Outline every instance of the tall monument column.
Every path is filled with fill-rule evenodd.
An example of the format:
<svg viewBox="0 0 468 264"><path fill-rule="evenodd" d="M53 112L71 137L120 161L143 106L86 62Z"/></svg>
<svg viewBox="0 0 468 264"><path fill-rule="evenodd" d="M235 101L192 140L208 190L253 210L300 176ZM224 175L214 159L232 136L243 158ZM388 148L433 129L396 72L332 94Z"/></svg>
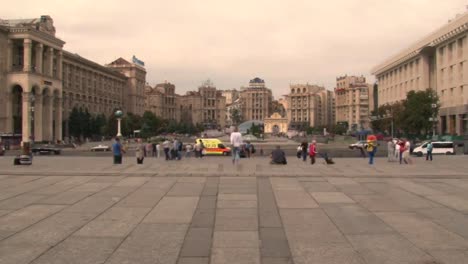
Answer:
<svg viewBox="0 0 468 264"><path fill-rule="evenodd" d="M23 71L27 72L31 71L31 51L32 43L31 39L24 39L24 48L23 67Z"/></svg>
<svg viewBox="0 0 468 264"><path fill-rule="evenodd" d="M38 43L35 48L36 48L35 65L36 63L36 72L40 74L42 73L43 59L43 45L42 43Z"/></svg>
<svg viewBox="0 0 468 264"><path fill-rule="evenodd" d="M54 136L55 134L54 140L57 141L61 141L62 139L62 99L61 97L57 97L55 100L55 113L54 111L55 117L55 131Z"/></svg>
<svg viewBox="0 0 468 264"><path fill-rule="evenodd" d="M22 95L22 141L25 142L29 142L30 140L30 132L31 128L30 125L31 118L30 109L30 93L28 92L23 92Z"/></svg>
<svg viewBox="0 0 468 264"><path fill-rule="evenodd" d="M43 98L41 94L37 94L36 96L35 94L34 113L34 137L35 141L43 141L43 127L42 129L43 123L43 117L42 119L43 113Z"/></svg>

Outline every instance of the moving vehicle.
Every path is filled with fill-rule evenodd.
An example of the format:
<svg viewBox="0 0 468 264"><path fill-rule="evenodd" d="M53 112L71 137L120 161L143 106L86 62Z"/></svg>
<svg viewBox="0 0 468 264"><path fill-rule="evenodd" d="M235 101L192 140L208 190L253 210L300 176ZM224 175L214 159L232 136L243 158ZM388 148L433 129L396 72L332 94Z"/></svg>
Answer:
<svg viewBox="0 0 468 264"><path fill-rule="evenodd" d="M205 148L203 149L204 155L221 155L226 156L231 155L231 150L230 148L225 146L219 139L213 138L200 138L196 139L196 143L197 143L201 140Z"/></svg>
<svg viewBox="0 0 468 264"><path fill-rule="evenodd" d="M34 146L31 150L33 154L53 154L57 155L61 154L61 150L52 145L42 145L40 146Z"/></svg>
<svg viewBox="0 0 468 264"><path fill-rule="evenodd" d="M432 141L433 146L432 155L439 154L453 155L455 154L454 147L454 143L451 141L434 141L433 143ZM429 142L424 142L423 144L413 149L413 154L420 157L427 154L427 146Z"/></svg>
<svg viewBox="0 0 468 264"><path fill-rule="evenodd" d="M354 149L362 149L366 147L367 146L367 142L365 141L359 141L355 143L349 145L349 148L353 150Z"/></svg>
<svg viewBox="0 0 468 264"><path fill-rule="evenodd" d="M99 145L91 148L92 153L93 152L102 151L110 151L110 147L106 145L101 145L101 144Z"/></svg>

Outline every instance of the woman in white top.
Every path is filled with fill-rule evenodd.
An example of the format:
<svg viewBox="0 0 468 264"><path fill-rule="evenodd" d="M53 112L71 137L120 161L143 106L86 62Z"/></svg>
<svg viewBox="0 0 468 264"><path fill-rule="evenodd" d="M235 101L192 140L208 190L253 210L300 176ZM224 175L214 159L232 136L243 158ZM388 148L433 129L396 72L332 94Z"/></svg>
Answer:
<svg viewBox="0 0 468 264"><path fill-rule="evenodd" d="M409 164L413 164L412 163L410 156L410 147L411 145L409 140L406 140L405 145L405 149L403 153L403 158L405 163Z"/></svg>
<svg viewBox="0 0 468 264"><path fill-rule="evenodd" d="M240 156L239 152L242 145L243 144L242 137L241 133L239 132L237 127L236 126L233 133L232 131L230 138L230 142L232 146L232 154L231 152L232 158L232 163L235 164L239 162Z"/></svg>

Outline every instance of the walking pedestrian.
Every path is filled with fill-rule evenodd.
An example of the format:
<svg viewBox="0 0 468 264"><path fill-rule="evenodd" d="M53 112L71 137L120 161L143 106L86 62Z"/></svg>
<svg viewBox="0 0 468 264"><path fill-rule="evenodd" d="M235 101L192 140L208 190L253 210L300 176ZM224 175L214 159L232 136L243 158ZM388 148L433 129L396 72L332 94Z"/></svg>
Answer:
<svg viewBox="0 0 468 264"><path fill-rule="evenodd" d="M152 143L152 157L156 157L157 156L157 152L156 145L155 143Z"/></svg>
<svg viewBox="0 0 468 264"><path fill-rule="evenodd" d="M390 162L394 161L394 159L395 153L394 155L395 147L393 141L394 140L389 140L387 144L388 158L388 162Z"/></svg>
<svg viewBox="0 0 468 264"><path fill-rule="evenodd" d="M126 152L125 151L122 146L118 137L117 138L116 136L115 141L112 146L113 156L113 160L114 164L122 164L122 154Z"/></svg>
<svg viewBox="0 0 468 264"><path fill-rule="evenodd" d="M247 141L244 147L244 150L246 154L247 158L250 158L251 154L251 146L252 146L249 141Z"/></svg>
<svg viewBox="0 0 468 264"><path fill-rule="evenodd" d="M170 143L168 140L165 140L162 145L163 145L163 150L165 154L165 158L167 160L165 161L170 160L170 156L169 149L170 151L169 147Z"/></svg>
<svg viewBox="0 0 468 264"><path fill-rule="evenodd" d="M433 145L431 141L429 141L426 147L427 151L426 157L426 161L430 159L431 162L433 159L432 155Z"/></svg>
<svg viewBox="0 0 468 264"><path fill-rule="evenodd" d="M162 144L158 143L156 145L157 158L160 158L161 145Z"/></svg>
<svg viewBox="0 0 468 264"><path fill-rule="evenodd" d="M240 154L240 147L241 147L243 143L242 140L242 136L240 132L238 132L238 127L236 126L230 136L230 142L232 146L233 151L232 154L232 161L233 165L238 164L239 164Z"/></svg>
<svg viewBox="0 0 468 264"><path fill-rule="evenodd" d="M186 147L186 152L185 157L187 158L191 157L191 155L193 148L191 144L187 144Z"/></svg>
<svg viewBox="0 0 468 264"><path fill-rule="evenodd" d="M405 163L408 164L412 164L412 161L410 155L411 144L409 140L406 140L403 154L403 158Z"/></svg>
<svg viewBox="0 0 468 264"><path fill-rule="evenodd" d="M316 142L317 141L313 140L309 148L309 155L311 162L312 165L315 164L315 158L317 153Z"/></svg>
<svg viewBox="0 0 468 264"><path fill-rule="evenodd" d="M149 141L145 146L146 151L146 155L144 156L150 157L152 155L153 147L151 143ZM142 142L141 138L140 140L139 138L139 142Z"/></svg>
<svg viewBox="0 0 468 264"><path fill-rule="evenodd" d="M143 144L141 139L137 139L137 145L135 151L137 162L137 164L143 164L145 148L144 144Z"/></svg>
<svg viewBox="0 0 468 264"><path fill-rule="evenodd" d="M304 163L307 159L308 151L308 145L307 141L305 141L301 143L301 155Z"/></svg>
<svg viewBox="0 0 468 264"><path fill-rule="evenodd" d="M396 161L400 161L400 165L401 163L400 150L401 146L400 145L400 141L398 140L399 141L395 141L395 159Z"/></svg>

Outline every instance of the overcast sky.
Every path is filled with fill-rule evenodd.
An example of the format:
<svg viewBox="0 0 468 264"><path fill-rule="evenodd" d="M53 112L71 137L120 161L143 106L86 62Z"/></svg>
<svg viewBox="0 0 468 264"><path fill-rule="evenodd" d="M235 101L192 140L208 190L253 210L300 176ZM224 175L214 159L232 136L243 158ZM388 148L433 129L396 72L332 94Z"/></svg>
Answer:
<svg viewBox="0 0 468 264"><path fill-rule="evenodd" d="M133 54L146 63L147 81L152 85L167 80L176 85L176 93L183 94L189 90L196 90L203 80L210 78L219 89L231 89L247 85L249 80L257 76L265 80L267 86L273 90L275 97L286 94L290 83L309 83L323 85L329 89L335 88L335 77L343 75L365 75L373 83L370 69L390 56L443 25L457 14L466 11L468 0L255 0L80 0L16 0L3 3L0 12L1 19L32 18L49 15L53 18L58 37L65 41L65 49L102 64L108 63L120 57L130 60Z"/></svg>

